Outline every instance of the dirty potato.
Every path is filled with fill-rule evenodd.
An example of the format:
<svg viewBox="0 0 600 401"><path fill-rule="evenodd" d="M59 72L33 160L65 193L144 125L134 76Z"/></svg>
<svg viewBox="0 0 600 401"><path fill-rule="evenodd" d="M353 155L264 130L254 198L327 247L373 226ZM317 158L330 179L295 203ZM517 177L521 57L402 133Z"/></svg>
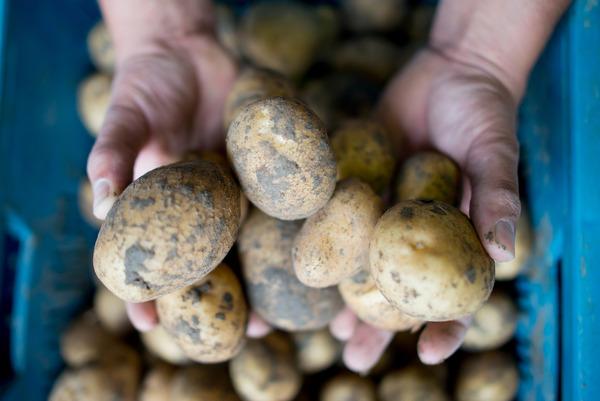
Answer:
<svg viewBox="0 0 600 401"><path fill-rule="evenodd" d="M173 377L176 371L175 368L167 364L160 363L152 367L145 376L140 388L139 401L171 401L171 386Z"/></svg>
<svg viewBox="0 0 600 401"><path fill-rule="evenodd" d="M241 401L235 391L227 374L227 370L222 366L211 366L193 365L181 369L176 372L172 379L171 390L171 396L168 400L185 401Z"/></svg>
<svg viewBox="0 0 600 401"><path fill-rule="evenodd" d="M238 248L247 288L247 292L252 309L273 326L290 331L314 330L325 327L343 307L343 302L336 288L334 287L320 289L308 287L301 283L294 274L291 257L291 252L293 241L301 226L301 221L282 221L266 215L257 209L253 209L242 227L238 241Z"/></svg>
<svg viewBox="0 0 600 401"><path fill-rule="evenodd" d="M65 370L58 378L54 384L48 399L50 401L112 401L116 400L133 401L133 398L125 398L115 383L110 377L109 372L101 367L95 366L91 366L82 368Z"/></svg>
<svg viewBox="0 0 600 401"><path fill-rule="evenodd" d="M101 325L108 331L116 335L122 335L132 329L127 313L124 302L112 293L105 287L103 285L99 284L94 297L94 310Z"/></svg>
<svg viewBox="0 0 600 401"><path fill-rule="evenodd" d="M335 363L339 356L341 351L341 343L336 340L326 328L315 331L297 332L292 334L296 347L296 353L299 367L302 372L308 374L312 374L326 369Z"/></svg>
<svg viewBox="0 0 600 401"><path fill-rule="evenodd" d="M375 387L371 379L352 373L341 373L330 379L326 382L321 390L319 400L322 401L376 401Z"/></svg>
<svg viewBox="0 0 600 401"><path fill-rule="evenodd" d="M248 313L247 308L239 281L230 268L226 264L222 264L209 274L199 281L190 286L158 298L156 302L159 320L168 333L172 336L187 356L191 359L199 362L208 363L222 362L231 359L240 349L243 345Z"/></svg>
<svg viewBox="0 0 600 401"><path fill-rule="evenodd" d="M443 383L437 377L433 370L423 366L414 364L399 370L390 372L385 375L379 385L378 389L378 393L380 401L449 401L450 399L445 392Z"/></svg>
<svg viewBox="0 0 600 401"><path fill-rule="evenodd" d="M175 365L182 365L188 363L189 360L181 348L174 339L164 328L161 324L160 324L151 330L141 333L141 340L147 350L153 355L165 361Z"/></svg>
<svg viewBox="0 0 600 401"><path fill-rule="evenodd" d="M495 349L500 347L509 341L515 333L517 321L517 309L514 303L507 293L495 290L491 295L487 302L473 315L473 319L464 339L463 348L467 350L476 351L482 351Z"/></svg>
<svg viewBox="0 0 600 401"><path fill-rule="evenodd" d="M512 261L506 262L500 262L496 263L496 279L500 281L512 280L518 276L524 269L532 251L532 244L533 240L531 228L529 221L529 217L527 212L523 211L517 223L515 246L515 257Z"/></svg>
<svg viewBox="0 0 600 401"><path fill-rule="evenodd" d="M459 372L456 384L455 397L457 401L509 401L514 399L518 388L519 378L517 367L515 361L510 355L496 351L492 351L468 356L461 364L458 371Z"/></svg>
<svg viewBox="0 0 600 401"><path fill-rule="evenodd" d="M318 117L299 101L277 97L252 103L239 114L230 126L227 136L227 150L244 192L252 203L269 215L285 220L293 220L305 218L313 214L325 205L335 189L336 165L324 127Z"/></svg>
<svg viewBox="0 0 600 401"><path fill-rule="evenodd" d="M108 75L100 73L96 73L85 79L79 86L77 94L78 102L78 111L83 124L92 136L97 136L104 121L110 102L112 78Z"/></svg>
<svg viewBox="0 0 600 401"><path fill-rule="evenodd" d="M494 281L494 262L486 253L469 219L457 209L445 203L436 201L405 201L399 203L385 213L377 224L370 247L370 269L377 286L384 296L397 308L410 316L427 321L443 321L452 320L469 315L478 310L487 299L493 287Z"/></svg>
<svg viewBox="0 0 600 401"><path fill-rule="evenodd" d="M100 21L88 32L87 41L88 51L95 67L104 73L111 74L115 71L115 52L113 42L109 32L104 22Z"/></svg>
<svg viewBox="0 0 600 401"><path fill-rule="evenodd" d="M144 302L180 289L204 277L221 262L235 241L240 221L240 190L230 174L226 170L211 162L198 160L165 166L151 171L130 184L117 200L108 214L97 239L93 259L96 274L105 286L123 300L130 302Z"/></svg>
<svg viewBox="0 0 600 401"><path fill-rule="evenodd" d="M376 223L383 212L383 206L381 200L368 185L357 179L352 178L339 183L332 197L324 207L305 221L294 241L292 252L293 267L297 277L304 284L311 287L322 288L338 284L342 280L352 276L369 263L369 243Z"/></svg>
<svg viewBox="0 0 600 401"><path fill-rule="evenodd" d="M407 0L379 0L375 2L368 0L341 0L341 6L346 24L352 31L386 31L399 29L407 10Z"/></svg>
<svg viewBox="0 0 600 401"><path fill-rule="evenodd" d="M68 366L73 367L80 367L94 361L98 360L105 349L116 342L117 340L102 327L97 317L93 311L88 311L83 314L72 322L62 335L60 341L60 352L63 359Z"/></svg>

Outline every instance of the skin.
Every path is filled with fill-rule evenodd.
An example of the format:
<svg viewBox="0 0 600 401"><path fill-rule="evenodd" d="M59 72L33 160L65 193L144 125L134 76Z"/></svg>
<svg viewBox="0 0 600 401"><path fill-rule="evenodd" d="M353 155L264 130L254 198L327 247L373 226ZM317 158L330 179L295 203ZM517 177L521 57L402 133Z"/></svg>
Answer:
<svg viewBox="0 0 600 401"><path fill-rule="evenodd" d="M464 172L462 210L470 215L488 253L497 261L507 261L514 257L514 226L520 211L517 188L518 149L514 132L516 109L522 97L529 73L560 17L569 4L570 0L533 0L525 4L519 0L464 0L459 2L441 1L428 45L391 82L381 101L379 115L399 143L407 143L406 149L436 148L456 161ZM216 147L222 143L221 120L224 99L234 80L235 67L229 56L216 43L212 34L212 7L209 1L183 0L150 5L143 0L101 0L101 7L115 43L117 66L111 107L88 161L88 173L94 189L94 210L97 217L103 218L118 195L137 172L164 164L189 149ZM369 355L353 368L364 369L374 363L391 338L391 334L366 330L351 313L344 312L335 325L348 341L344 353L346 364L351 355ZM458 321L429 324L421 335L418 347L420 358L426 363L439 363L455 351L464 337L468 319ZM148 330L158 322L152 302L127 306L135 327ZM359 335L376 341L358 341Z"/></svg>

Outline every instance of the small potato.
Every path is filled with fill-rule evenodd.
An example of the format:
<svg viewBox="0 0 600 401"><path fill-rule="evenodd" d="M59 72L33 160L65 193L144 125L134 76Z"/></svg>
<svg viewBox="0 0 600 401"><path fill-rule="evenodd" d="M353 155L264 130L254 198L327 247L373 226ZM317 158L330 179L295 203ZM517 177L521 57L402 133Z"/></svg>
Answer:
<svg viewBox="0 0 600 401"><path fill-rule="evenodd" d="M222 264L209 274L192 285L159 298L156 302L159 320L168 333L172 336L187 356L192 360L204 363L212 363L221 362L231 359L243 347L248 312L241 286L236 276L227 265Z"/></svg>
<svg viewBox="0 0 600 401"><path fill-rule="evenodd" d="M396 331L415 330L422 325L422 321L411 317L402 312L392 305L381 293L377 287L370 273L366 270L363 270L353 276L341 282L338 287L341 295L348 307L363 321L375 327L385 330Z"/></svg>
<svg viewBox="0 0 600 401"><path fill-rule="evenodd" d="M443 385L432 370L420 365L411 365L402 369L390 372L384 376L378 387L378 393L380 401L449 401L450 399L446 394Z"/></svg>
<svg viewBox="0 0 600 401"><path fill-rule="evenodd" d="M289 331L300 331L313 330L325 327L343 307L343 302L336 288L334 287L320 289L307 287L298 280L293 271L291 256L292 243L300 228L301 221L282 221L268 216L254 208L240 231L238 247L244 276L246 280L247 292L252 309L273 326Z"/></svg>
<svg viewBox="0 0 600 401"><path fill-rule="evenodd" d="M293 333L293 337L296 347L296 353L299 367L302 372L306 374L312 374L326 369L335 363L339 356L341 351L341 344L331 334L327 328L315 331L301 332Z"/></svg>
<svg viewBox="0 0 600 401"><path fill-rule="evenodd" d="M494 285L494 262L486 253L469 219L457 209L445 203L436 201L405 201L399 203L385 213L377 224L370 247L370 264L371 272L378 288L390 303L409 316L427 321L443 321L454 320L473 313L479 309L489 296Z"/></svg>
<svg viewBox="0 0 600 401"><path fill-rule="evenodd" d="M353 38L340 43L333 51L331 55L330 62L337 71L349 72L358 74L379 83L383 83L394 75L404 62L408 61L410 53L400 48L392 42L382 37L369 35L357 38Z"/></svg>
<svg viewBox="0 0 600 401"><path fill-rule="evenodd" d="M113 294L101 284L97 288L94 298L94 310L101 325L108 331L116 335L121 335L126 333L132 329L127 313L124 302Z"/></svg>
<svg viewBox="0 0 600 401"><path fill-rule="evenodd" d="M107 371L101 367L95 366L90 366L79 369L66 370L62 373L54 384L48 399L50 401L108 401L121 400L133 401L133 398L126 399L114 382Z"/></svg>
<svg viewBox="0 0 600 401"><path fill-rule="evenodd" d="M86 179L80 182L78 193L78 202L79 210L84 220L92 226L100 229L103 221L96 218L93 213L93 193L90 181Z"/></svg>
<svg viewBox="0 0 600 401"><path fill-rule="evenodd" d="M368 185L359 180L352 178L339 183L335 192L326 206L306 220L294 241L292 252L293 267L297 277L304 284L311 287L321 288L335 285L344 279L352 276L369 263L369 243L376 223L383 212L383 206L381 200Z"/></svg>
<svg viewBox="0 0 600 401"><path fill-rule="evenodd" d="M512 261L506 262L500 262L496 263L496 280L502 281L511 280L517 277L524 269L531 253L533 243L532 232L527 212L523 211L518 221L517 225L515 247L515 257Z"/></svg>
<svg viewBox="0 0 600 401"><path fill-rule="evenodd" d="M275 332L259 340L255 339L248 340L247 344L237 356L230 361L229 368L231 378L234 387L238 394L246 401L288 401L293 399L300 389L302 378L297 366L293 357L293 346L287 337L281 333Z"/></svg>
<svg viewBox="0 0 600 401"><path fill-rule="evenodd" d="M139 401L171 401L171 386L173 377L176 371L173 367L167 364L159 364L151 368L151 369L146 375L142 383L139 396Z"/></svg>
<svg viewBox="0 0 600 401"><path fill-rule="evenodd" d="M113 42L109 32L104 22L100 21L89 31L87 38L87 45L90 56L95 67L103 73L112 74L115 69L115 52Z"/></svg>
<svg viewBox="0 0 600 401"><path fill-rule="evenodd" d="M239 58L241 50L240 47L240 43L235 16L232 9L228 6L224 4L215 4L216 28L216 34L219 41L228 52L234 57Z"/></svg>
<svg viewBox="0 0 600 401"><path fill-rule="evenodd" d="M210 366L194 365L183 368L176 372L172 380L171 389L171 396L168 400L185 401L238 401L240 400L233 387L224 367L218 366Z"/></svg>
<svg viewBox="0 0 600 401"><path fill-rule="evenodd" d="M515 361L510 355L496 351L489 352L471 355L461 363L456 383L455 396L457 401L509 401L514 399L518 388L519 378L518 372Z"/></svg>
<svg viewBox="0 0 600 401"><path fill-rule="evenodd" d="M278 97L263 100L252 103L239 114L230 126L227 136L227 150L244 192L252 203L269 215L284 220L293 220L305 218L313 214L325 205L335 190L336 165L325 130L318 117L299 101Z"/></svg>
<svg viewBox="0 0 600 401"><path fill-rule="evenodd" d="M108 346L114 344L117 340L102 327L97 317L93 311L88 311L72 322L62 335L60 341L60 352L63 359L69 367L80 367L92 362L97 361Z"/></svg>
<svg viewBox="0 0 600 401"><path fill-rule="evenodd" d="M455 162L441 153L427 151L415 154L405 161L399 174L396 185L396 196L398 201L411 200L411 199L432 200L442 201L451 205L457 205L461 178L459 169Z"/></svg>
<svg viewBox="0 0 600 401"><path fill-rule="evenodd" d="M235 241L240 221L240 190L229 172L214 163L201 160L170 165L152 170L129 185L117 200L109 212L96 241L93 261L96 274L105 286L120 298L129 302L144 302L175 291L201 279L213 270L223 259Z"/></svg>
<svg viewBox="0 0 600 401"><path fill-rule="evenodd" d="M350 120L341 125L334 133L332 139L332 147L337 162L338 172L338 179L344 179L350 177L358 178L370 185L376 193L380 193L386 188L390 181L394 170L395 162L391 144L383 127L373 121L363 120Z"/></svg>
<svg viewBox="0 0 600 401"><path fill-rule="evenodd" d="M85 79L79 86L77 95L78 99L78 109L81 120L86 128L92 136L97 136L103 123L110 103L112 79L110 76L100 73L96 73Z"/></svg>
<svg viewBox="0 0 600 401"><path fill-rule="evenodd" d="M354 31L386 31L398 29L406 13L407 7L407 0L379 0L375 2L367 0L342 0L341 5L347 26Z"/></svg>
<svg viewBox="0 0 600 401"><path fill-rule="evenodd" d="M140 334L142 342L148 351L155 356L165 361L175 365L182 365L188 363L189 360L181 348L174 339L164 328L160 323L154 329Z"/></svg>
<svg viewBox="0 0 600 401"><path fill-rule="evenodd" d="M509 341L515 333L517 321L517 310L515 305L511 298L505 292L494 291L488 300L474 315L471 325L467 331L463 345L464 349L472 351L482 351L495 349L500 347Z"/></svg>
<svg viewBox="0 0 600 401"><path fill-rule="evenodd" d="M342 373L327 381L321 390L319 400L322 401L376 401L375 387L373 383L369 378L363 377L353 373Z"/></svg>

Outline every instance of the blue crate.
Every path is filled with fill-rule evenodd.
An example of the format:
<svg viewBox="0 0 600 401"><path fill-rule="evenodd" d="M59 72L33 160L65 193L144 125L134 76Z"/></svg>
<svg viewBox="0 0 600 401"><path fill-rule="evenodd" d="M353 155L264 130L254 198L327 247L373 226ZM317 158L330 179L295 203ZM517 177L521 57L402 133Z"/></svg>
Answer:
<svg viewBox="0 0 600 401"><path fill-rule="evenodd" d="M77 184L84 175L85 160L92 141L77 118L75 95L77 84L93 70L87 54L84 37L99 17L96 2L72 0L41 2L29 0L0 0L0 92L0 317L0 399L5 400L44 400L53 380L62 367L58 351L58 335L89 299L92 285L89 259L95 231L81 220L77 208ZM600 115L600 9L595 1L577 0L560 26L534 72L520 115L520 133L525 189L536 234L536 249L529 271L517 281L523 315L517 332L517 343L522 381L518 397L523 400L600 400L600 357L594 354L596 340L600 335L597 311L600 295L593 288L599 283L600 193L596 176L600 167Z"/></svg>

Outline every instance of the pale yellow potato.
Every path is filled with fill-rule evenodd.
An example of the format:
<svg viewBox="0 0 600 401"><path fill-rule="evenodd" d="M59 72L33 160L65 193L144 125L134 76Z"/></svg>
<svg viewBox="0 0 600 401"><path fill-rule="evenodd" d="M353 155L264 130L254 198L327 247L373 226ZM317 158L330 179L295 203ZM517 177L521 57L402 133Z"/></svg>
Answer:
<svg viewBox="0 0 600 401"><path fill-rule="evenodd" d="M110 102L111 93L112 77L102 73L95 73L80 83L77 94L78 102L78 109L79 115L84 125L92 136L97 136L104 121Z"/></svg>
<svg viewBox="0 0 600 401"><path fill-rule="evenodd" d="M295 220L305 218L315 213L325 205L334 192L336 177L336 164L324 126L317 116L302 103L295 100L278 97L254 102L240 112L230 126L227 135L227 151L245 194L252 203L268 215L284 220Z"/></svg>
<svg viewBox="0 0 600 401"><path fill-rule="evenodd" d="M353 178L339 182L332 197L324 207L305 221L300 231L295 238L292 250L292 260L295 273L300 282L311 287L322 288L336 285L343 280L352 276L369 264L369 243L375 226L383 211L383 205L381 200L366 183Z"/></svg>
<svg viewBox="0 0 600 401"><path fill-rule="evenodd" d="M116 335L123 335L132 329L132 327L127 314L125 303L119 298L112 293L100 283L96 290L94 298L94 310L101 325L108 331Z"/></svg>
<svg viewBox="0 0 600 401"><path fill-rule="evenodd" d="M175 365L181 365L186 364L190 361L176 341L164 328L160 323L156 327L149 331L143 332L140 335L142 342L147 350L153 355L165 361Z"/></svg>
<svg viewBox="0 0 600 401"><path fill-rule="evenodd" d="M533 236L529 219L528 213L523 211L517 223L515 246L515 257L512 261L506 262L496 262L496 280L501 281L511 280L517 277L524 270L532 252L533 240Z"/></svg>
<svg viewBox="0 0 600 401"><path fill-rule="evenodd" d="M185 401L241 401L236 393L227 374L227 371L224 366L193 365L178 370L173 377L171 383L171 396L168 400Z"/></svg>
<svg viewBox="0 0 600 401"><path fill-rule="evenodd" d="M341 6L347 26L352 30L357 31L387 31L401 28L401 23L407 11L407 0L379 0L375 1L369 0L341 0Z"/></svg>
<svg viewBox="0 0 600 401"><path fill-rule="evenodd" d="M490 295L494 282L494 262L487 254L476 232L469 219L457 209L445 203L436 201L405 201L399 203L385 213L377 224L370 247L370 269L377 286L390 303L409 316L427 321L443 321L454 320L471 314L478 310Z"/></svg>
<svg viewBox="0 0 600 401"><path fill-rule="evenodd" d="M159 320L164 328L174 339L188 358L201 363L214 363L227 361L237 354L244 344L246 325L248 317L248 311L240 283L231 269L226 264L222 264L202 279L190 286L158 298L156 303Z"/></svg>
<svg viewBox="0 0 600 401"><path fill-rule="evenodd" d="M54 384L48 399L50 401L113 401L116 399L126 401L133 401L133 399L127 399L123 398L115 384L106 370L101 367L95 366L90 366L77 369L73 369L65 370L58 378Z"/></svg>
<svg viewBox="0 0 600 401"><path fill-rule="evenodd" d="M328 328L324 328L316 331L296 332L292 336L296 346L296 353L299 367L302 372L306 374L312 374L326 369L335 363L339 357L341 352L341 343L332 336Z"/></svg>
<svg viewBox="0 0 600 401"><path fill-rule="evenodd" d="M230 361L229 368L231 378L234 387L238 394L246 401L290 401L298 394L302 381L302 377L294 357L293 346L288 337L280 333L275 332L261 339L250 339L240 353Z"/></svg>
<svg viewBox="0 0 600 401"><path fill-rule="evenodd" d="M379 401L449 401L450 399L445 391L444 386L433 370L421 365L413 364L401 369L390 372L385 375L379 385L378 390Z"/></svg>
<svg viewBox="0 0 600 401"><path fill-rule="evenodd" d="M106 25L103 21L99 21L88 33L87 40L88 51L95 67L103 73L111 74L114 72L116 60L114 47L112 39Z"/></svg>
<svg viewBox="0 0 600 401"><path fill-rule="evenodd" d="M62 335L60 341L60 352L63 359L68 366L76 368L98 360L106 348L118 342L111 334L107 332L101 324L93 311L87 311L72 322Z"/></svg>
<svg viewBox="0 0 600 401"><path fill-rule="evenodd" d="M86 179L80 182L78 193L78 202L79 210L84 220L92 226L98 228L100 228L102 224L102 220L96 218L93 213L93 193L90 181Z"/></svg>
<svg viewBox="0 0 600 401"><path fill-rule="evenodd" d="M146 374L140 388L139 401L171 401L171 393L172 381L177 369L167 364L161 363L152 367Z"/></svg>
<svg viewBox="0 0 600 401"><path fill-rule="evenodd" d="M371 379L357 375L357 374L346 372L337 375L327 381L321 390L319 400L322 401L376 401L375 387Z"/></svg>
<svg viewBox="0 0 600 401"><path fill-rule="evenodd" d="M461 364L458 371L459 372L456 383L455 395L456 401L508 401L513 400L517 392L519 381L519 376L516 363L513 357L505 353L494 351L470 355Z"/></svg>
<svg viewBox="0 0 600 401"><path fill-rule="evenodd" d="M145 302L183 288L201 279L213 270L223 259L235 241L240 222L240 190L229 172L216 164L201 159L157 168L137 179L124 190L109 212L96 241L93 260L96 274L105 286L120 298L129 302Z"/></svg>

